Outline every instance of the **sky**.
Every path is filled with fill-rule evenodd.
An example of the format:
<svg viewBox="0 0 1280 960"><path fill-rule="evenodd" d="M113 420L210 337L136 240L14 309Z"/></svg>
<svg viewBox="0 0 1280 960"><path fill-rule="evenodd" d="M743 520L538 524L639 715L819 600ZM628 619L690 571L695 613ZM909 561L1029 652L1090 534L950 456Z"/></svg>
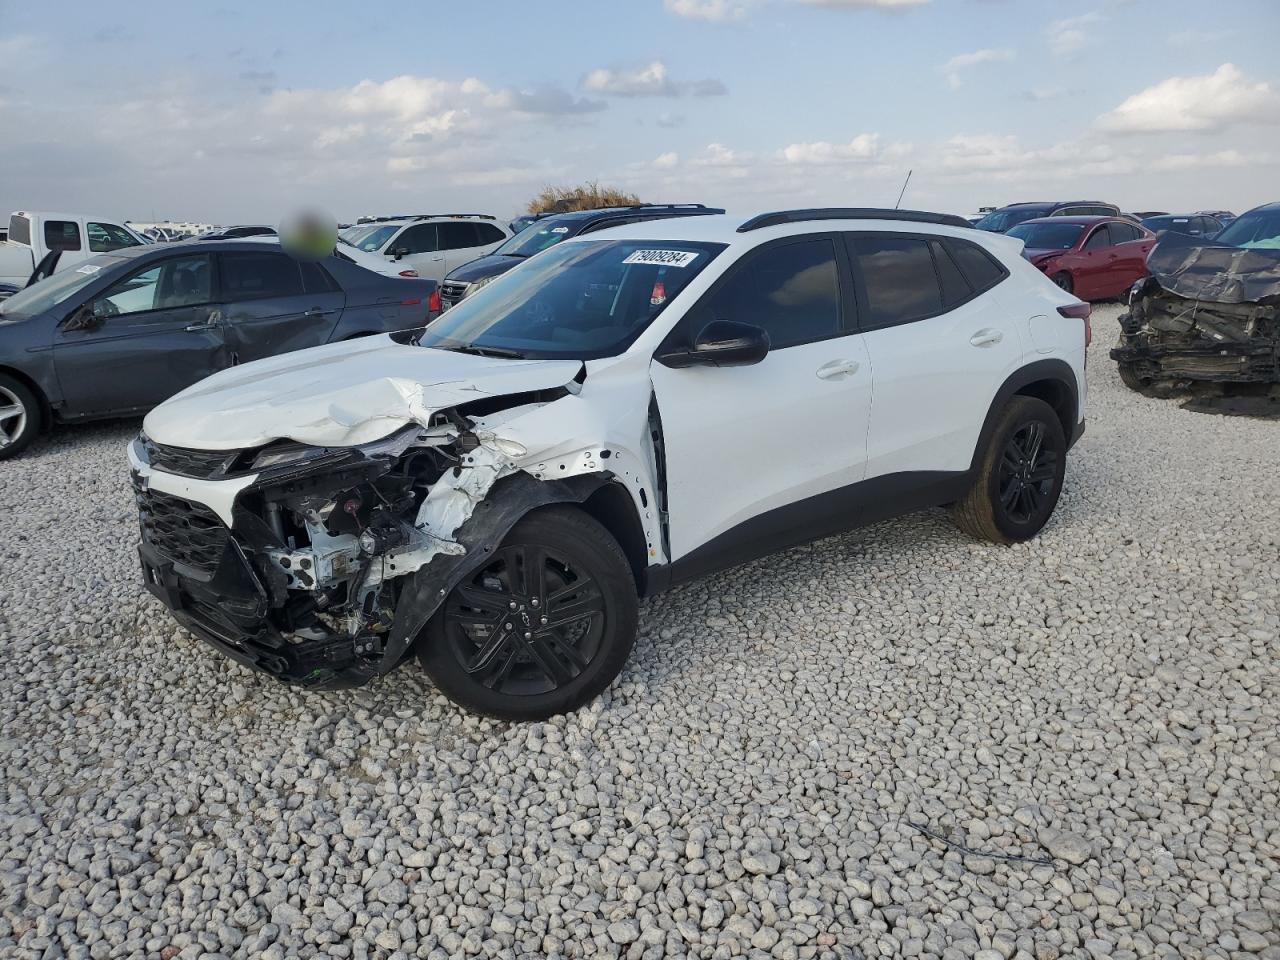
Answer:
<svg viewBox="0 0 1280 960"><path fill-rule="evenodd" d="M1057 0L440 0L358 4L311 0L93 3L0 0L0 209L71 211L138 220L273 223L302 205L327 209L344 222L366 213L475 212L512 216L543 186L593 180L632 191L648 202L699 202L748 213L799 205L894 205L908 171L913 171L902 206L958 213L1020 200L1098 199L1132 210L1243 209L1280 198L1280 0Z"/></svg>

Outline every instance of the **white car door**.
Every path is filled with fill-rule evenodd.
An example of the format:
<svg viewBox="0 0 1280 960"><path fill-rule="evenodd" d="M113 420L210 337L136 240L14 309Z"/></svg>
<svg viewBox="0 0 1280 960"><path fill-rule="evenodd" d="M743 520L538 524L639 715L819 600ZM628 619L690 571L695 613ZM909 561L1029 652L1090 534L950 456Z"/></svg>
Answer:
<svg viewBox="0 0 1280 960"><path fill-rule="evenodd" d="M439 247L436 223L420 223L408 226L387 245L386 249L393 259L399 253L399 262L416 270L420 278L442 281L448 270L445 254Z"/></svg>
<svg viewBox="0 0 1280 960"><path fill-rule="evenodd" d="M859 293L859 311L875 380L875 400L868 433L867 478L912 474L911 482L927 482L930 474L968 471L989 406L1002 383L1022 362L1024 348L1018 330L1028 316L1019 317L999 300L998 284L1007 271L977 246L966 241L900 233L848 233L846 237Z"/></svg>
<svg viewBox="0 0 1280 960"><path fill-rule="evenodd" d="M835 234L810 234L768 244L745 255L682 319L662 347L691 344L699 331L712 320L736 320L764 328L773 346L760 363L734 367L693 366L671 369L655 359L650 372L661 419L665 460L671 561L687 558L714 567L731 561L736 553L753 554L825 533L841 505L826 497L862 480L871 396L871 371L862 338L853 330L853 302L845 259Z"/></svg>

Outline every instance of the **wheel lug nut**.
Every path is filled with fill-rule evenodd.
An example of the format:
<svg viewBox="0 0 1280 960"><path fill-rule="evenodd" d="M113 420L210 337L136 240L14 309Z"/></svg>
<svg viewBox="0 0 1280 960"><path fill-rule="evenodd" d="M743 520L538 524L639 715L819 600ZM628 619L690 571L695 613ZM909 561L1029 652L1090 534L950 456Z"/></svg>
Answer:
<svg viewBox="0 0 1280 960"><path fill-rule="evenodd" d="M535 598L531 600L531 604L534 608L539 606L539 599Z"/></svg>
<svg viewBox="0 0 1280 960"><path fill-rule="evenodd" d="M504 626L506 630L510 630L514 628L512 624L508 622Z"/></svg>
<svg viewBox="0 0 1280 960"><path fill-rule="evenodd" d="M523 637L527 640L532 638L532 633L530 632L525 632Z"/></svg>
<svg viewBox="0 0 1280 960"><path fill-rule="evenodd" d="M509 609L513 610L517 609L517 602L513 600L509 602Z"/></svg>
<svg viewBox="0 0 1280 960"><path fill-rule="evenodd" d="M546 616L542 616L540 619L541 624L545 624L544 625L548 623L548 619Z"/></svg>

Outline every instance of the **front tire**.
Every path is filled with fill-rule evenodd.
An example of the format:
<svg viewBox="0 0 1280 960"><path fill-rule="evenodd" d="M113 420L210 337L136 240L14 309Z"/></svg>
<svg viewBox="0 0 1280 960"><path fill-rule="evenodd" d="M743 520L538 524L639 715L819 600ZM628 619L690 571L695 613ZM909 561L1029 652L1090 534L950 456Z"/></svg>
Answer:
<svg viewBox="0 0 1280 960"><path fill-rule="evenodd" d="M24 383L8 375L0 374L0 459L15 456L29 445L40 430L41 409L38 399Z"/></svg>
<svg viewBox="0 0 1280 960"><path fill-rule="evenodd" d="M1119 361L1117 367L1119 376L1123 384L1129 389L1138 392L1143 392L1151 386L1151 381L1138 375L1130 364Z"/></svg>
<svg viewBox="0 0 1280 960"><path fill-rule="evenodd" d="M1061 289L1070 294L1074 294L1074 284L1072 276L1068 273L1064 271L1056 274L1052 277L1052 281Z"/></svg>
<svg viewBox="0 0 1280 960"><path fill-rule="evenodd" d="M977 538L1006 544L1028 540L1036 535L1049 519L1061 493L1065 472L1066 438L1056 413L1046 402L1035 398L1015 395L1000 413L980 460L972 488L952 508L953 520L961 530Z"/></svg>
<svg viewBox="0 0 1280 960"><path fill-rule="evenodd" d="M534 511L516 524L489 561L456 585L417 640L418 658L437 686L453 701L471 711L506 720L538 720L575 709L602 693L621 671L633 646L638 624L638 598L630 565L615 539L593 518L573 507L555 506Z"/></svg>

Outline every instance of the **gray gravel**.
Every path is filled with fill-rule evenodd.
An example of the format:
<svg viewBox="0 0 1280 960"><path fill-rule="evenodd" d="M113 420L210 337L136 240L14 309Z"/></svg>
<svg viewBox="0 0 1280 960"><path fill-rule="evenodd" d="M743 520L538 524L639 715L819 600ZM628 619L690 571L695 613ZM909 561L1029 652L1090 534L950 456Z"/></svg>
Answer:
<svg viewBox="0 0 1280 960"><path fill-rule="evenodd" d="M1097 317L1089 431L1069 462L1067 491L1054 523L1035 543L1005 549L966 540L940 513L925 513L786 553L646 602L635 660L605 698L569 718L519 727L473 718L454 708L412 667L359 692L302 695L239 668L183 633L140 591L134 559L135 526L123 448L137 423L65 429L0 468L0 775L0 957L725 957L1280 958L1279 582L1280 428L1274 423L1199 415L1124 391L1104 353L1116 337L1115 307Z"/></svg>

